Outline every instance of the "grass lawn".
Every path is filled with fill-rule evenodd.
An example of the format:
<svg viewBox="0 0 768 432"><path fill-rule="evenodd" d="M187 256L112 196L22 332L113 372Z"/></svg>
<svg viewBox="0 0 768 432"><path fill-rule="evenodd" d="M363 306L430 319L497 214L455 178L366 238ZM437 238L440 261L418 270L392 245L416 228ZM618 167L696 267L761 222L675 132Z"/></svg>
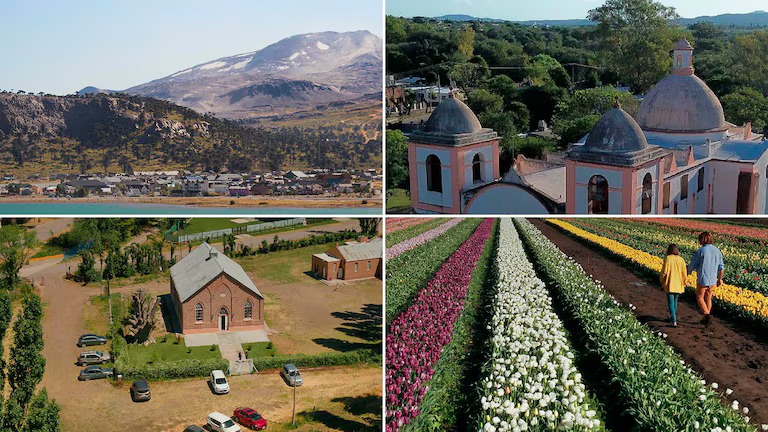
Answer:
<svg viewBox="0 0 768 432"><path fill-rule="evenodd" d="M183 340L180 343L176 344L174 339L169 337L167 341L163 343L163 339L158 339L156 343L145 346L140 344L136 345L129 345L128 350L130 362L134 364L141 364L152 363L155 361L173 361L187 359L197 359L202 360L220 358L221 354L217 345L212 352L210 346L192 347L186 347Z"/></svg>
<svg viewBox="0 0 768 432"><path fill-rule="evenodd" d="M331 248L334 244L330 243L328 244L316 245L284 251L271 252L267 254L251 256L237 259L236 261L248 272L254 273L257 277L266 279L280 283L297 283L306 280L303 271L311 271L311 262L313 254L321 253Z"/></svg>
<svg viewBox="0 0 768 432"><path fill-rule="evenodd" d="M327 220L310 223L305 224L307 225L297 225L285 227L277 228L271 230L267 230L255 232L249 234L260 236L272 234L278 234L283 232L287 232L305 229L311 227L319 226L337 223L337 221L333 220ZM222 241L221 237L217 237L209 239L209 244L219 243ZM193 240L192 243L193 247L202 244L204 240ZM222 229L221 227L216 229ZM207 231L204 230L200 232Z"/></svg>
<svg viewBox="0 0 768 432"><path fill-rule="evenodd" d="M407 191L403 189L393 189L387 191L386 206L386 214L410 214L411 202L410 197Z"/></svg>
<svg viewBox="0 0 768 432"><path fill-rule="evenodd" d="M37 258L44 257L61 254L63 254L67 251L64 248L47 243L46 243L41 246L41 249L32 256L32 258Z"/></svg>
<svg viewBox="0 0 768 432"><path fill-rule="evenodd" d="M241 346L248 352L248 356L251 358L271 356L277 354L277 350L272 342L256 342L252 343L245 343Z"/></svg>
<svg viewBox="0 0 768 432"><path fill-rule="evenodd" d="M193 218L184 229L177 232L179 236L184 235L230 228L252 225L264 222L263 220L256 219L239 225L231 220L235 218Z"/></svg>

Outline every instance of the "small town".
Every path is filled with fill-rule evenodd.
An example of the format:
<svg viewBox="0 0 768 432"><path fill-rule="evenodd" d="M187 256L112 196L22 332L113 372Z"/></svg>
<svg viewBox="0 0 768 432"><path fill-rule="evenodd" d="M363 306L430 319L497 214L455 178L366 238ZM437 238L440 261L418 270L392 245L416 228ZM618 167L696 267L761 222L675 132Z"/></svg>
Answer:
<svg viewBox="0 0 768 432"><path fill-rule="evenodd" d="M5 174L0 185L0 196L35 196L77 198L93 196L118 198L125 197L191 197L224 196L236 197L258 195L291 196L301 195L324 196L355 196L373 198L381 188L376 186L382 182L381 170L372 169L335 171L320 169L303 171L293 170L256 173L231 173L195 172L175 170L165 171L136 171L132 173L82 174L56 174L47 179L36 179L18 182L12 174Z"/></svg>

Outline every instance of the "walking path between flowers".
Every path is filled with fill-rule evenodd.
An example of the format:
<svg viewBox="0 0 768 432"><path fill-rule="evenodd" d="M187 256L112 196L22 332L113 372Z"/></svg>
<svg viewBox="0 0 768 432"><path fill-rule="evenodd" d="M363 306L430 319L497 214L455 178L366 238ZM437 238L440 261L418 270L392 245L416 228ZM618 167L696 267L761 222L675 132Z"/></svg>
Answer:
<svg viewBox="0 0 768 432"><path fill-rule="evenodd" d="M435 228L410 239L405 240L399 243L394 245L386 250L386 259L391 259L396 257L443 234L447 231L460 223L464 220L460 218L455 218Z"/></svg>
<svg viewBox="0 0 768 432"><path fill-rule="evenodd" d="M768 422L768 347L749 332L745 332L726 320L718 317L716 312L709 330L698 323L701 317L692 298L686 296L680 299L678 313L679 328L674 328L665 321L668 314L666 300L660 287L641 279L623 265L604 256L539 219L532 220L532 223L565 253L579 263L593 279L600 280L607 291L622 303L636 305L635 313L639 320L653 329L668 334L667 340L696 371L703 375L708 383L717 382L721 389L731 388L733 392L728 401L738 400L741 405L750 408L749 416L755 421L763 424Z"/></svg>
<svg viewBox="0 0 768 432"><path fill-rule="evenodd" d="M387 421L387 430L395 432L419 414L419 406L424 395L428 389L427 384L434 372L434 366L439 359L443 347L451 341L454 323L463 310L465 297L477 263L493 230L494 219L485 219L471 236L445 261L426 287L421 290L409 308L395 319L391 326L386 339L387 352L386 357Z"/></svg>

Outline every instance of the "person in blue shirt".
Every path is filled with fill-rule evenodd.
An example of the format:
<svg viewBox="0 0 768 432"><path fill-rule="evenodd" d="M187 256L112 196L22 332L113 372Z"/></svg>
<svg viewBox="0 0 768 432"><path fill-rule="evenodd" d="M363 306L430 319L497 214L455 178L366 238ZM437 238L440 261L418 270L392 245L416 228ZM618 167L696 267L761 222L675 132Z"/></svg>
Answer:
<svg viewBox="0 0 768 432"><path fill-rule="evenodd" d="M724 266L722 252L713 245L713 240L712 235L708 232L702 232L698 238L701 247L693 256L687 268L689 274L696 270L697 276L697 286L696 291L697 303L703 315L701 323L708 327L711 321L712 301L712 296L714 288L723 285Z"/></svg>

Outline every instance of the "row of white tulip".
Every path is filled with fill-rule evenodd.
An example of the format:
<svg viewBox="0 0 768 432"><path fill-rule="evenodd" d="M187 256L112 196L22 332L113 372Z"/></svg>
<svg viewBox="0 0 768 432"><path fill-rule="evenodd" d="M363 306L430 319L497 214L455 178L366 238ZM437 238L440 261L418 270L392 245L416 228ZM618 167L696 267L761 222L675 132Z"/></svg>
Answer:
<svg viewBox="0 0 768 432"><path fill-rule="evenodd" d="M574 358L562 323L552 307L552 300L545 285L537 276L533 266L527 258L521 241L511 219L500 220L498 249L496 259L497 278L489 347L490 358L484 370L480 385L481 393L482 417L478 423L479 428L487 432L552 430L603 430L602 423L586 396L586 390L574 362Z"/></svg>
<svg viewBox="0 0 768 432"><path fill-rule="evenodd" d="M680 357L666 342L666 334L652 331L640 323L631 311L635 309L631 304L626 308L606 292L599 280L593 280L578 263L564 253L527 220L517 219L516 225L524 241L530 248L538 269L550 279L565 312L574 317L593 350L610 372L619 389L619 404L626 407L642 430L686 432L710 431L755 432L759 427L749 423L748 410L739 411L739 405L725 407L716 383L709 386Z"/></svg>

